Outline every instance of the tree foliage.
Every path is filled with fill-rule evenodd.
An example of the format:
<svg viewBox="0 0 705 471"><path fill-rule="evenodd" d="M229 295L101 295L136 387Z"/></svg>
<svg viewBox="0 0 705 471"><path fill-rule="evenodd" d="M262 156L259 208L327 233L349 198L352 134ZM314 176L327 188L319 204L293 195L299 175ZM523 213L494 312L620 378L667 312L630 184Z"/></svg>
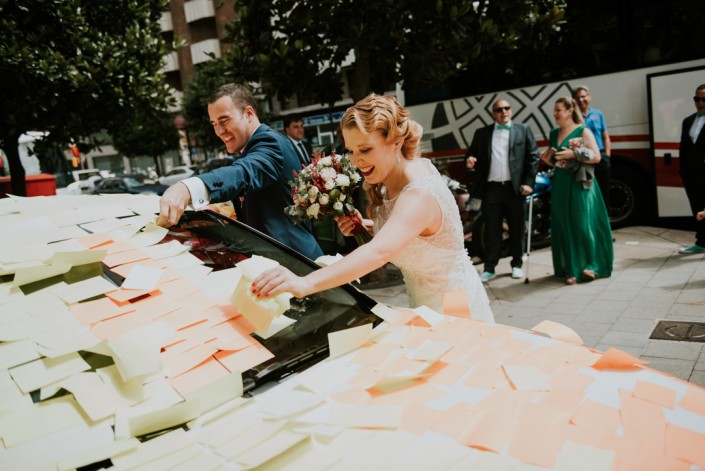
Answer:
<svg viewBox="0 0 705 471"><path fill-rule="evenodd" d="M250 80L260 81L266 93L276 93L281 101L301 90L307 90L320 104L330 104L342 97L342 67L354 51L354 60L349 77L350 94L355 101L372 91L384 91L400 82L406 90L424 90L438 85L470 67L477 68L492 62L491 58L522 48L545 48L563 14L564 0L517 1L513 0L444 0L428 1L406 0L368 0L364 2L349 0L242 0L235 5L240 17L230 28L231 47L225 60Z"/></svg>
<svg viewBox="0 0 705 471"><path fill-rule="evenodd" d="M17 154L17 137L28 130L50 131L48 139L64 145L71 140L79 141L97 131L106 130L112 135L127 124L129 119L141 110L166 110L170 102L170 93L161 73L164 57L169 51L160 33L159 18L168 4L167 0L123 0L119 2L68 0L0 0L0 75L3 85L0 101L0 142L9 157L14 191L24 195L24 172Z"/></svg>
<svg viewBox="0 0 705 471"><path fill-rule="evenodd" d="M170 150L179 149L180 135L174 123L174 117L171 112L155 109L139 110L127 120L124 125L114 131L112 136L114 148L128 157L149 156L153 157L157 173L162 174L158 157Z"/></svg>
<svg viewBox="0 0 705 471"><path fill-rule="evenodd" d="M236 77L232 70L227 69L224 63L219 58L200 64L193 78L184 91L182 103L182 112L187 123L187 127L190 139L196 142L199 147L210 150L220 149L224 148L222 141L216 136L210 123L207 111L207 102L210 94L222 84L234 81L242 81L242 77Z"/></svg>

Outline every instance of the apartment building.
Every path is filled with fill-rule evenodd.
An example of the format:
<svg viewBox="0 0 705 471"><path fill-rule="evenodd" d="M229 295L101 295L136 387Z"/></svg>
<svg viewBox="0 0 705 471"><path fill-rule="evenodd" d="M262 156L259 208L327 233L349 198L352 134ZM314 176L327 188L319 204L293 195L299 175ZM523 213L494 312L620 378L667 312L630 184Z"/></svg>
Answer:
<svg viewBox="0 0 705 471"><path fill-rule="evenodd" d="M161 27L166 40L183 39L187 46L178 52L168 55L165 71L167 83L175 90L176 96L180 99L186 86L195 73L197 65L210 60L209 53L219 58L224 54L228 46L224 41L227 25L236 19L235 0L170 0L170 9L162 14ZM283 130L283 117L289 114L298 114L303 117L306 130L306 137L316 149L334 143L336 126L345 108L353 103L349 98L336 103L333 108L325 109L317 102L307 97L305 92L291 97L284 103L271 99L265 99L264 108L274 119L269 123L274 129ZM343 77L344 90L347 90L347 79ZM348 62L354 61L354 55L351 51ZM196 151L195 160L201 158Z"/></svg>

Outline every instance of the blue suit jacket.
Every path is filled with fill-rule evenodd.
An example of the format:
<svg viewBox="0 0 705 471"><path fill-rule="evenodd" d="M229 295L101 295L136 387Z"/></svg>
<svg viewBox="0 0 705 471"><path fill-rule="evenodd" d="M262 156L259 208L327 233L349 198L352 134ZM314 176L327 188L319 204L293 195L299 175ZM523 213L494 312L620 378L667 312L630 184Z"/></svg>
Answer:
<svg viewBox="0 0 705 471"><path fill-rule="evenodd" d="M245 195L245 223L305 255L313 260L323 254L312 233L310 223L295 224L284 211L285 207L293 204L290 187L288 181L293 179L293 170L301 171L301 164L293 146L288 138L266 125L261 124L246 143L241 155L230 166L222 167L198 176L208 188L212 202L224 202Z"/></svg>
<svg viewBox="0 0 705 471"><path fill-rule="evenodd" d="M522 123L512 121L510 131L509 154L509 167L513 190L520 196L520 186L525 185L534 187L537 170L538 158L538 151L534 136L530 128ZM491 163L492 135L494 131L495 124L494 121L491 125L478 129L475 133L470 147L466 153L466 157L474 155L477 159L475 167L476 173L475 184L473 196L481 198L485 191Z"/></svg>

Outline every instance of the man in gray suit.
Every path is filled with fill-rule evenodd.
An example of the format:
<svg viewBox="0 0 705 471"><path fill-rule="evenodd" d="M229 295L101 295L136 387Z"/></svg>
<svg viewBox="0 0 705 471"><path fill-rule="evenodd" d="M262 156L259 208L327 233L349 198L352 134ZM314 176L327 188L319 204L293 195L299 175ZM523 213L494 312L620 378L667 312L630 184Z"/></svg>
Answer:
<svg viewBox="0 0 705 471"><path fill-rule="evenodd" d="M245 223L314 260L323 254L312 232L310 222L296 224L284 213L284 208L294 203L288 181L293 178L293 171L301 171L302 165L293 147L286 136L261 123L256 113L256 103L250 91L238 84L225 84L215 91L208 101L208 111L215 133L222 139L229 154L241 153L239 157L230 165L179 182L169 187L160 200L160 215L157 222L160 226L167 227L177 223L189 203L197 210L213 202L227 201L245 195Z"/></svg>
<svg viewBox="0 0 705 471"><path fill-rule="evenodd" d="M480 279L485 283L496 277L495 268L499 260L501 248L503 218L506 218L509 230L512 278L518 279L525 277L522 268L523 244L525 231L524 210L524 201L526 196L532 193L537 170L538 152L534 136L528 125L511 121L512 111L511 106L507 100L501 99L492 104L492 116L495 123L477 130L466 156L466 164L468 168L475 168L477 172L473 196L482 199L481 211L485 219L485 249L484 272Z"/></svg>

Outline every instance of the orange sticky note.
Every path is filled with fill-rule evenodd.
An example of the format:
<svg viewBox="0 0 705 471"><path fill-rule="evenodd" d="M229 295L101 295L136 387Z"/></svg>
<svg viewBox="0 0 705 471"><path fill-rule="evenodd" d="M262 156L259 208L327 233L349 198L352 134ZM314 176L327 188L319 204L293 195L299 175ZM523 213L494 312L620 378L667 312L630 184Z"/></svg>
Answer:
<svg viewBox="0 0 705 471"><path fill-rule="evenodd" d="M123 251L108 255L103 259L103 263L110 268L127 263L134 262L140 260L148 259L149 257L145 252L139 249L133 249L131 250Z"/></svg>
<svg viewBox="0 0 705 471"><path fill-rule="evenodd" d="M274 357L273 354L261 345L253 345L240 351L220 351L213 356L230 371L237 371L244 372Z"/></svg>
<svg viewBox="0 0 705 471"><path fill-rule="evenodd" d="M705 467L705 448L703 445L705 442L705 435L698 433L694 431L681 428L669 423L666 426L666 455Z"/></svg>
<svg viewBox="0 0 705 471"><path fill-rule="evenodd" d="M633 396L636 398L642 399L672 409L675 407L676 391L656 384L643 381L638 381L634 387Z"/></svg>
<svg viewBox="0 0 705 471"><path fill-rule="evenodd" d="M525 404L515 415L516 424L508 448L509 455L523 462L549 468L554 466L557 454L563 448L567 423L559 420L557 416L551 414L551 404Z"/></svg>
<svg viewBox="0 0 705 471"><path fill-rule="evenodd" d="M585 400L578 408L572 416L570 422L581 428L586 428L594 431L601 430L608 434L613 434L621 424L619 410L590 400Z"/></svg>
<svg viewBox="0 0 705 471"><path fill-rule="evenodd" d="M110 235L99 233L94 233L75 239L80 243L90 249L98 247L105 244L112 243L114 239Z"/></svg>
<svg viewBox="0 0 705 471"><path fill-rule="evenodd" d="M619 390L620 402L619 412L624 432L624 438L631 442L632 446L642 448L646 450L663 450L666 425L666 420L662 406L633 397L629 391Z"/></svg>
<svg viewBox="0 0 705 471"><path fill-rule="evenodd" d="M466 291L457 291L453 292L448 292L443 294L443 311L446 315L470 319L472 318L469 306L468 296Z"/></svg>
<svg viewBox="0 0 705 471"><path fill-rule="evenodd" d="M106 295L113 300L118 303L122 303L150 294L154 293L158 293L158 290L129 289L124 289L120 288L120 289L106 293Z"/></svg>
<svg viewBox="0 0 705 471"><path fill-rule="evenodd" d="M426 432L430 427L431 423L435 421L438 418L442 411L426 407L422 405L411 405L403 410L400 429L419 434L420 435Z"/></svg>
<svg viewBox="0 0 705 471"><path fill-rule="evenodd" d="M70 310L79 322L84 325L91 325L103 320L118 316L136 309L132 306L124 303L120 304L113 302L110 298L104 297L98 299L81 303L77 303L70 306Z"/></svg>
<svg viewBox="0 0 705 471"><path fill-rule="evenodd" d="M473 421L472 429L468 431L462 439L461 443L474 448L499 452L503 449L515 425L512 415L512 410L493 411L482 411Z"/></svg>
<svg viewBox="0 0 705 471"><path fill-rule="evenodd" d="M609 348L592 366L592 368L600 370L607 369L631 369L647 363L647 361L641 360L627 353L615 348Z"/></svg>

